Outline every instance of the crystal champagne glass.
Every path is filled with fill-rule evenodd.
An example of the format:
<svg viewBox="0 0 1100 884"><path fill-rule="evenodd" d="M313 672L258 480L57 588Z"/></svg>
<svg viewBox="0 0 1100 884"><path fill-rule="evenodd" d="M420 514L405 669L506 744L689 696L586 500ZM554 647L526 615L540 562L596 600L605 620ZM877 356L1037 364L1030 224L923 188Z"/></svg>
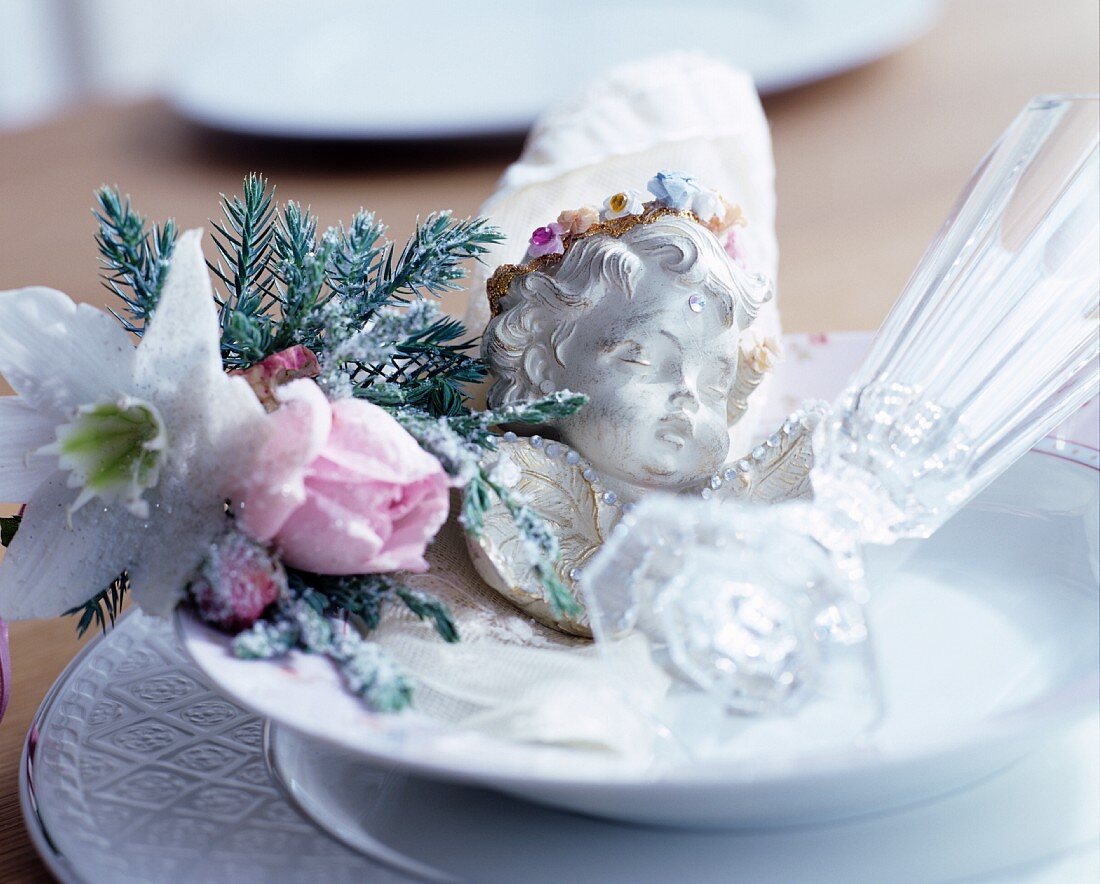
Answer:
<svg viewBox="0 0 1100 884"><path fill-rule="evenodd" d="M808 697L861 705L876 681L862 606L866 599L860 545L926 537L1100 389L1100 154L1100 97L1050 96L1031 101L983 159L880 329L867 355L815 433L814 501L759 508L675 498L651 498L623 522L585 572L581 587L598 638L609 639L633 629L647 634L671 671L706 691L732 711L754 714L799 708Z"/></svg>

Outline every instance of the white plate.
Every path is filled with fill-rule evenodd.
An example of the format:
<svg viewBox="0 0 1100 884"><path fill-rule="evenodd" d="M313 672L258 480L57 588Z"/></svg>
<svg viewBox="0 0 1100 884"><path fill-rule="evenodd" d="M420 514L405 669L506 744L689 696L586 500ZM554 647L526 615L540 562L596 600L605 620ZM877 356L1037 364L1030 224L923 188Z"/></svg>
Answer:
<svg viewBox="0 0 1100 884"><path fill-rule="evenodd" d="M731 763L689 764L670 762L648 767L594 753L504 742L479 733L446 730L419 715L374 716L347 693L326 660L300 653L275 663L241 662L228 655L226 638L191 618L180 619L186 646L200 667L230 696L284 725L377 764L441 779L490 787L552 805L618 819L681 826L750 826L838 818L911 802L975 780L1009 764L1056 729L1096 708L1100 649L1097 567L1100 497L1096 449L1048 439L1042 450L1030 453L930 540L893 548L871 558L868 569L874 600L870 613L888 708L882 724L862 747L803 756L761 754ZM785 373L788 388L832 396L868 341L867 335L791 337Z"/></svg>
<svg viewBox="0 0 1100 884"><path fill-rule="evenodd" d="M204 42L182 54L180 67L167 85L169 99L184 116L215 129L264 136L339 139L453 138L522 131L548 106L615 64L674 49L699 50L751 71L762 93L785 89L840 72L887 54L922 33L934 20L939 4L930 0L830 0L742 0L734 2L639 0L593 3L586 0L556 0L551 6L490 0L475 4L430 0L412 6L406 3L360 4L328 1L318 4L280 4L265 18L251 17L238 29L225 25L205 30ZM226 45L244 31L274 64L257 64L252 53L231 52Z"/></svg>
<svg viewBox="0 0 1100 884"><path fill-rule="evenodd" d="M316 741L299 742L277 731L267 745L295 799L364 854L423 879L450 877L485 884L562 882L601 884L609 881L728 882L732 877L761 884L869 880L903 883L971 877L1015 884L1097 880L1100 870L1100 763L1096 751L1100 720L1094 715L1005 773L969 791L901 812L837 825L720 834L654 830L585 819L479 790L427 782L334 756ZM271 881L404 883L414 879L349 851L300 818L265 769L259 720L220 697L172 639L170 624L131 612L105 638L92 640L53 685L33 721L20 769L20 797L29 834L53 875L66 884L117 884L124 881L170 881L174 884L266 884ZM334 795L332 776L344 787Z"/></svg>

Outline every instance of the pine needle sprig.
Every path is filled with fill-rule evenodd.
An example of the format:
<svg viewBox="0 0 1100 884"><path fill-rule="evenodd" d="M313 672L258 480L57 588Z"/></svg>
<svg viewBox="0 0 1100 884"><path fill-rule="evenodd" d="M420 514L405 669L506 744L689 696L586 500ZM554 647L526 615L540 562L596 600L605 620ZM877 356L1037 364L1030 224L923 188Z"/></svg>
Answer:
<svg viewBox="0 0 1100 884"><path fill-rule="evenodd" d="M360 618L369 631L378 627L385 605L396 601L402 603L419 619L429 618L437 632L446 642L458 641L458 633L449 610L445 604L430 594L412 588L385 574L372 574L331 576L291 570L288 575L292 593L308 603L320 614L327 616L355 616Z"/></svg>
<svg viewBox="0 0 1100 884"><path fill-rule="evenodd" d="M382 272L377 284L376 298L385 298L384 303L441 294L446 291L459 289L459 281L465 277L464 261L484 255L491 245L503 242L503 234L481 217L455 220L449 210L430 214L423 222L418 220L415 232L394 261L392 248L385 253L381 262Z"/></svg>
<svg viewBox="0 0 1100 884"><path fill-rule="evenodd" d="M411 330L404 338L394 343L388 360L370 365L359 363L354 376L354 393L378 404L398 404L418 407L434 416L457 416L465 412L466 395L463 388L465 384L481 382L487 374L487 365L478 357L469 353L477 347L477 340L465 339L465 326L457 320L441 316L423 328Z"/></svg>
<svg viewBox="0 0 1100 884"><path fill-rule="evenodd" d="M133 209L129 196L123 197L118 189L102 186L95 193L98 208L93 212L100 227L95 237L105 286L123 303L125 313L112 312L127 331L140 335L155 308L165 281L178 230L173 220L148 228L144 218Z"/></svg>
<svg viewBox="0 0 1100 884"><path fill-rule="evenodd" d="M127 573L122 573L108 586L84 603L64 612L64 616L79 616L77 627L78 637L82 638L94 623L104 635L108 628L113 628L120 613L126 595L130 588L129 579Z"/></svg>
<svg viewBox="0 0 1100 884"><path fill-rule="evenodd" d="M342 224L330 231L335 241L329 257L326 280L333 293L344 304L346 318L351 325L361 328L387 301L385 293L379 293L373 283L393 246L385 242L386 226L375 218L374 214L360 210L345 229Z"/></svg>
<svg viewBox="0 0 1100 884"><path fill-rule="evenodd" d="M274 352L298 344L319 350L324 326L318 311L328 299L323 294L330 257L336 245L335 236L330 232L323 236L319 246L317 240L318 219L296 202L287 202L275 225L272 252L276 259L275 276L275 292L281 309L270 351Z"/></svg>
<svg viewBox="0 0 1100 884"><path fill-rule="evenodd" d="M466 531L477 538L482 532L491 492L505 506L511 517L528 563L552 610L557 615L578 616L583 610L569 588L565 586L558 575L556 566L561 554L558 539L542 517L521 497L505 486L494 480L490 472L481 467L465 491L464 507L460 519Z"/></svg>
<svg viewBox="0 0 1100 884"><path fill-rule="evenodd" d="M214 221L212 238L220 256L216 263L207 263L226 289L218 299L221 319L223 361L227 367L236 368L247 366L274 351L274 318L269 314L279 299L272 292L274 274L269 266L271 248L275 235L276 207L274 201L274 188L268 189L267 180L257 174L251 174L244 179L241 197L221 197L221 207L225 221Z"/></svg>
<svg viewBox="0 0 1100 884"><path fill-rule="evenodd" d="M495 411L474 412L467 411L451 416L434 416L414 407L404 407L394 412L395 416L425 450L433 454L463 490L463 503L459 521L468 535L477 538L483 533L485 518L495 498L503 504L511 516L528 562L547 601L557 613L576 616L580 611L579 604L559 577L556 567L560 554L557 538L545 520L516 493L495 480L482 462L483 451L494 446L492 428L501 425L541 424L573 414L587 402L585 395L562 391L531 401L511 404Z"/></svg>
<svg viewBox="0 0 1100 884"><path fill-rule="evenodd" d="M284 655L295 647L302 647L308 652L327 656L336 667L349 690L361 697L370 708L383 712L394 712L408 707L412 701L413 685L408 675L381 647L368 641L353 629L336 630L328 618L324 600L311 590L306 589L300 598L283 601L273 619L258 620L252 627L235 635L232 644L233 655L245 659L271 659Z"/></svg>

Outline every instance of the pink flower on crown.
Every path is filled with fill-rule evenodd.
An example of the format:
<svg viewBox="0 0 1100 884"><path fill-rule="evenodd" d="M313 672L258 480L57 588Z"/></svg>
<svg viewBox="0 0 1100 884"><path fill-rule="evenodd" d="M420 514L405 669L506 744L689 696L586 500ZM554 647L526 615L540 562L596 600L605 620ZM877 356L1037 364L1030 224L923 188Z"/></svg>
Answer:
<svg viewBox="0 0 1100 884"><path fill-rule="evenodd" d="M599 219L599 210L594 206L586 205L576 209L562 211L558 218L558 224L564 228L564 232L573 235L579 235L588 231Z"/></svg>
<svg viewBox="0 0 1100 884"><path fill-rule="evenodd" d="M535 258L547 255L559 255L564 253L564 244L561 237L566 231L562 225L556 222L552 222L547 226L536 228L530 238L527 254L528 258Z"/></svg>
<svg viewBox="0 0 1100 884"><path fill-rule="evenodd" d="M724 247L725 251L734 262L740 266L744 267L746 257L744 248L737 231L736 226L729 228L726 238Z"/></svg>
<svg viewBox="0 0 1100 884"><path fill-rule="evenodd" d="M739 205L731 203L724 197L719 194L721 212L707 220L705 219L706 226L714 233L719 236L733 227L744 227L748 224Z"/></svg>

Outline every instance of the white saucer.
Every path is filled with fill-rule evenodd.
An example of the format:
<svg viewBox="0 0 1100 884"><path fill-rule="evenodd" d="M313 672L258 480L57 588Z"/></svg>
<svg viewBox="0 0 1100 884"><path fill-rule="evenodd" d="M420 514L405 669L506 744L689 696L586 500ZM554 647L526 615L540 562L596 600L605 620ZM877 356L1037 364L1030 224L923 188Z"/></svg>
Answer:
<svg viewBox="0 0 1100 884"><path fill-rule="evenodd" d="M865 817L838 824L725 833L673 831L622 825L539 808L494 793L409 777L366 766L355 755L332 750L277 726L269 733L269 751L277 775L302 810L333 835L371 857L427 880L544 884L562 882L824 882L889 881L895 884L979 879L985 882L1061 882L1094 880L1100 870L1100 760L1095 751L1100 735L1100 720L1095 714L1007 771L975 787L898 812Z"/></svg>
<svg viewBox="0 0 1100 884"><path fill-rule="evenodd" d="M324 795L322 822L391 869L352 852L301 819L277 790L263 762L260 721L217 695L175 643L167 623L131 613L104 639L91 641L54 685L35 718L20 769L20 793L27 830L51 872L64 884L151 881L257 884L276 881L404 883L415 879L392 868L418 869L418 879L458 878L481 884L500 882L711 882L741 880L761 882L888 880L901 884L975 877L982 881L1027 884L1095 880L1100 871L1100 762L1095 751L1100 735L1100 718L1092 716L1000 775L972 789L906 811L837 825L722 834L660 831L596 821L548 810L488 792L428 782L342 760L312 742L305 744L273 732L269 750L298 802L317 812L316 795ZM343 795L317 778L336 774L345 788Z"/></svg>
<svg viewBox="0 0 1100 884"><path fill-rule="evenodd" d="M371 716L343 687L326 660L301 653L276 662L239 661L228 655L226 637L185 616L180 621L187 649L208 677L236 701L331 747L356 753L364 764L496 789L546 804L615 819L680 826L753 826L804 823L865 813L933 796L994 773L1097 706L1100 615L1096 575L1100 525L1100 478L1095 447L1046 439L930 540L884 550L869 560L869 579L875 598L870 612L884 685L886 712L881 725L864 744L839 751L789 754L775 749L702 764L658 757L645 764L591 752L508 742L475 732L448 730L419 714ZM832 397L868 341L866 334L788 338L787 389ZM1069 438L1088 442L1096 421L1068 429ZM762 725L749 720L744 731L750 738Z"/></svg>
<svg viewBox="0 0 1100 884"><path fill-rule="evenodd" d="M197 44L180 53L178 69L165 85L170 100L183 116L214 129L260 136L338 139L420 139L470 137L524 131L546 107L613 65L672 50L697 50L751 71L762 93L793 87L861 65L894 51L927 29L939 11L935 0L829 0L742 0L726 3L686 0L671 5L661 0L557 0L550 6L487 0L474 4L421 0L414 11L404 3L360 4L329 0L319 4L279 4L275 15L227 23L203 33ZM287 59L287 64L263 65L226 47L236 33L246 31L267 57Z"/></svg>

